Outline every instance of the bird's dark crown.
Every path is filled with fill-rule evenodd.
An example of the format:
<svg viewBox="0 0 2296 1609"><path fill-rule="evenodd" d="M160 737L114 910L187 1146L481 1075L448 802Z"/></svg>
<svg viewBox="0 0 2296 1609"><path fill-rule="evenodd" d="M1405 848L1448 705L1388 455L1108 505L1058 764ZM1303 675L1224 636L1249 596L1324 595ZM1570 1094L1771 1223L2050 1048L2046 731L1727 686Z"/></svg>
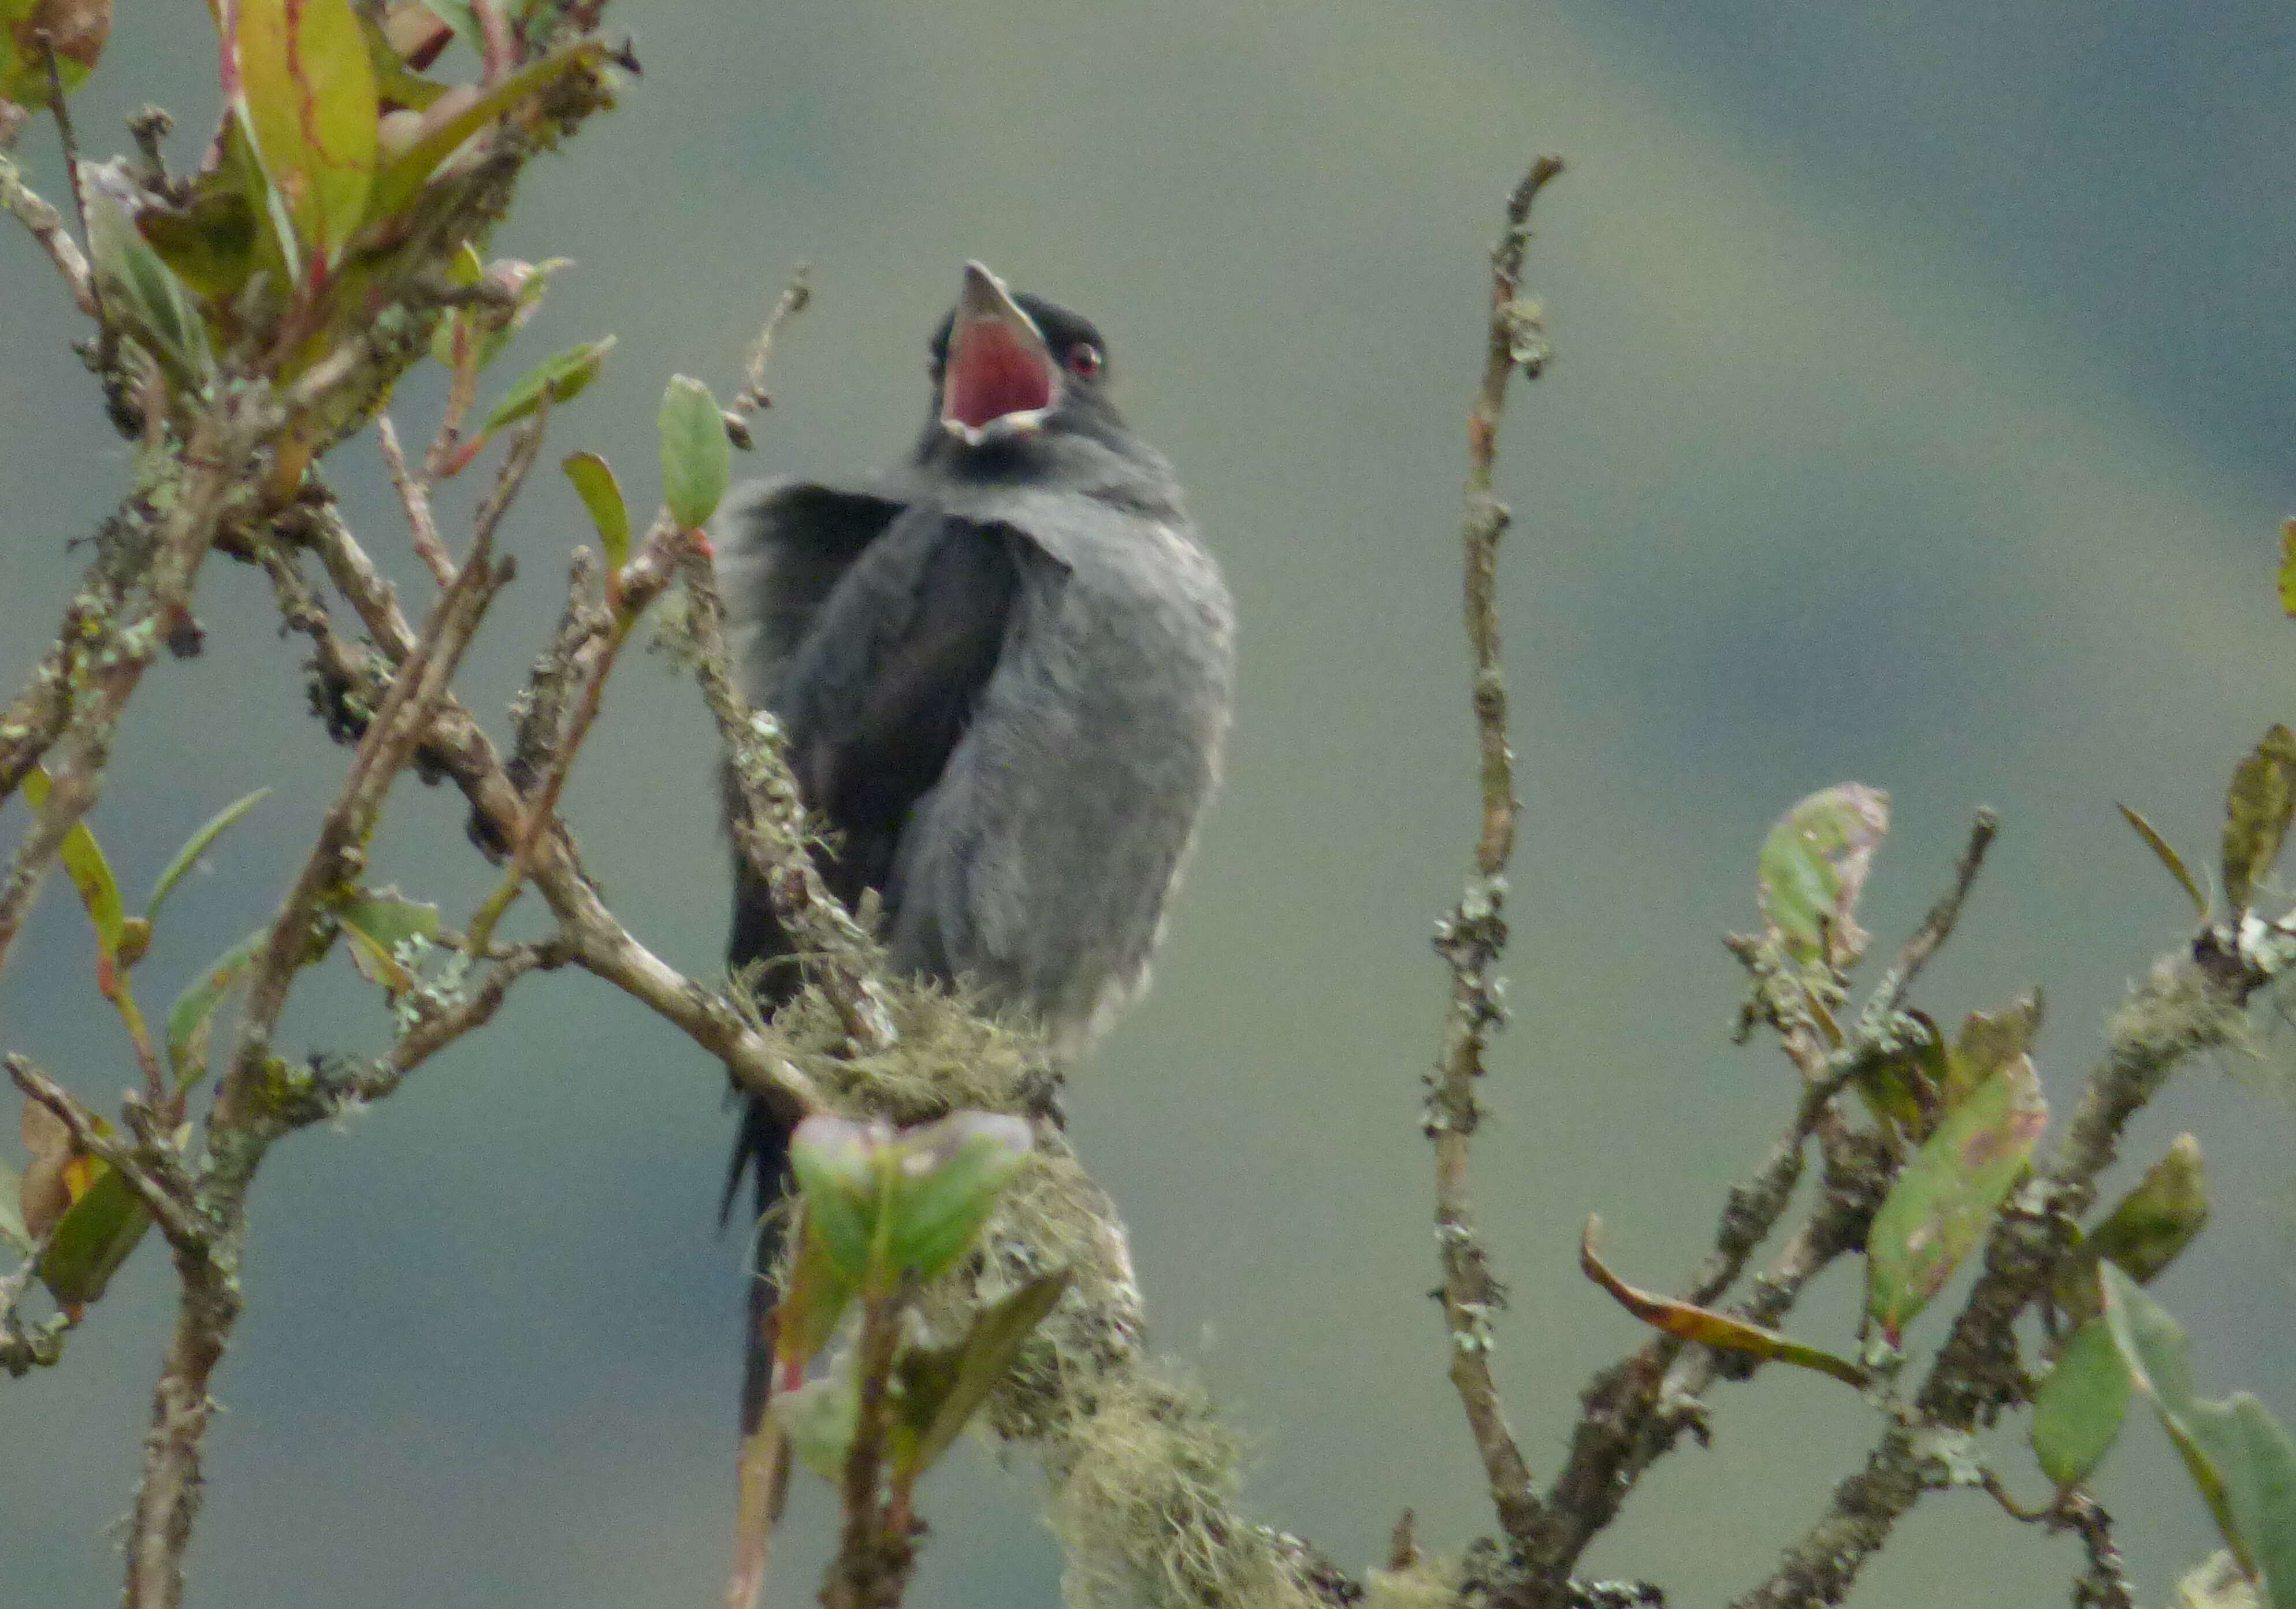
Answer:
<svg viewBox="0 0 2296 1609"><path fill-rule="evenodd" d="M968 446L941 428L939 398L947 366L955 309L940 320L929 345L929 373L937 400L915 454L919 464L968 480L1029 477L1059 448L1062 439L1086 439L1111 450L1121 459L1162 462L1134 436L1108 395L1111 369L1104 338L1094 322L1061 305L1030 294L1013 291L1012 300L1037 327L1060 371L1059 396L1036 431Z"/></svg>

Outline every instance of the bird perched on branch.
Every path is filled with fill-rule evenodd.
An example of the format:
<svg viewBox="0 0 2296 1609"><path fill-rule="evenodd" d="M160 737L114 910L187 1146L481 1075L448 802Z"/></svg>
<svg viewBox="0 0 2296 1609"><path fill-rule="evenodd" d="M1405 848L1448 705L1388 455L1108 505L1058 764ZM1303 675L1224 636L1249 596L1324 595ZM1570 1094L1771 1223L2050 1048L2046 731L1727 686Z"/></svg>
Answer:
<svg viewBox="0 0 2296 1609"><path fill-rule="evenodd" d="M1007 288L979 262L966 265L958 302L931 343L931 412L911 453L876 480L853 488L794 479L749 488L725 522L737 571L734 605L753 632L743 662L750 700L777 717L805 803L830 829L821 870L849 906L871 891L881 899L890 966L902 974L972 986L990 1004L1033 1015L1062 1061L1084 1048L1144 985L1165 904L1215 779L1231 701L1233 605L1215 563L1199 544L1170 464L1130 431L1108 398L1109 356L1100 332L1076 313ZM746 1109L727 1195L754 1169L761 1216L783 1190L789 1134L768 1107L752 1097ZM738 858L729 960L735 966L784 957L791 947L764 889ZM796 990L795 966L767 966L758 987L768 1006ZM759 1385L753 1369L743 1427L754 1423ZM772 1300L759 1280L752 1316L761 1324Z"/></svg>

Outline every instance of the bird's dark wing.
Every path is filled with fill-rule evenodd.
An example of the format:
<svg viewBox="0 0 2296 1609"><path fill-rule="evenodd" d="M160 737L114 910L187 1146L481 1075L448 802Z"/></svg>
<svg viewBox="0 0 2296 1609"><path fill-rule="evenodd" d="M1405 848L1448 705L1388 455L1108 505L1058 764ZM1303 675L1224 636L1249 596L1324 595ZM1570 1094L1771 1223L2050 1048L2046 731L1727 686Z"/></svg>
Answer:
<svg viewBox="0 0 2296 1609"><path fill-rule="evenodd" d="M810 628L782 659L773 683L751 693L780 719L801 795L832 831L821 864L832 891L851 905L868 889L884 894L913 807L937 784L998 661L1020 585L1020 538L1004 529L912 509L891 519L862 553L844 564L810 615ZM788 1136L768 1107L750 1102L726 1184L728 1208L745 1170L756 1168L761 1215L783 1190ZM735 899L728 960L735 968L786 956L791 947L762 888L737 858ZM767 965L756 988L768 1007L789 997L800 982L794 968Z"/></svg>
<svg viewBox="0 0 2296 1609"><path fill-rule="evenodd" d="M729 606L748 636L742 668L751 702L762 700L782 666L797 649L840 578L903 509L901 501L866 490L794 479L751 483L733 492L718 522Z"/></svg>

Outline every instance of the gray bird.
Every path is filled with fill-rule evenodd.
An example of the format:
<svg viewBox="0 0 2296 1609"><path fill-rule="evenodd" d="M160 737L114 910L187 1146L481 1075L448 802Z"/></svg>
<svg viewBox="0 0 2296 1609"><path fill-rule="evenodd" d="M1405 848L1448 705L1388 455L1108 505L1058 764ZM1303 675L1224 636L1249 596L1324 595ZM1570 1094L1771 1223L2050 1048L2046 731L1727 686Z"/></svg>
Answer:
<svg viewBox="0 0 2296 1609"><path fill-rule="evenodd" d="M1007 288L977 261L931 347L931 415L906 460L859 488L791 480L746 488L725 520L736 607L752 633L742 658L749 696L779 719L804 800L831 830L822 871L849 905L873 890L882 900L891 966L915 978L970 983L993 1004L1033 1014L1064 1062L1086 1047L1144 987L1165 906L1216 778L1231 704L1233 601L1187 514L1168 461L1130 432L1109 399L1107 348L1095 326L1070 311ZM754 1167L761 1216L783 1188L788 1135L767 1106L749 1103L726 1191ZM737 858L730 963L774 962L790 948L764 891ZM759 986L769 1006L795 989L794 967L768 965ZM743 1422L754 1422L754 1379Z"/></svg>

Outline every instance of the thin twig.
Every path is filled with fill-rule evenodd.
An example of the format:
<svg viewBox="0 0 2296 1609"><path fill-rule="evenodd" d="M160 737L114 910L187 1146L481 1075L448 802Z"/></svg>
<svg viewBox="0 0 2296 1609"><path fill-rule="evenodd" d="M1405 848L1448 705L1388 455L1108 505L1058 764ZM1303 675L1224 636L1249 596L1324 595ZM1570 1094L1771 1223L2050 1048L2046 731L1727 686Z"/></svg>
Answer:
<svg viewBox="0 0 2296 1609"><path fill-rule="evenodd" d="M389 412L379 411L375 416L375 426L382 457L408 521L413 546L442 589L451 584L456 569L439 537L426 488L410 472Z"/></svg>
<svg viewBox="0 0 2296 1609"><path fill-rule="evenodd" d="M767 366L774 342L783 323L808 307L811 296L807 266L800 264L768 316L745 361L744 383L733 400L733 409L744 416L771 406L771 398L765 386Z"/></svg>
<svg viewBox="0 0 2296 1609"><path fill-rule="evenodd" d="M1861 1036L1876 1038L1902 1008L1908 991L1923 967L1951 934L2001 823L1997 811L1983 806L1976 812L1966 847L1956 866L1954 883L1936 903L1875 986L1858 1023Z"/></svg>
<svg viewBox="0 0 2296 1609"><path fill-rule="evenodd" d="M162 1173L155 1169L157 1160L103 1129L95 1117L68 1091L21 1055L9 1054L4 1063L12 1080L27 1098L37 1103L66 1126L76 1151L100 1160L115 1170L143 1203L170 1243L181 1248L203 1249L210 1238L208 1227L187 1205L188 1181L177 1172Z"/></svg>
<svg viewBox="0 0 2296 1609"><path fill-rule="evenodd" d="M87 260L70 234L60 212L24 184L20 166L12 155L0 150L0 207L17 218L26 227L65 281L78 310L91 319L101 319L101 310Z"/></svg>
<svg viewBox="0 0 2296 1609"><path fill-rule="evenodd" d="M1473 1229L1467 1185L1470 1137L1481 1119L1476 1090L1489 1037L1505 1017L1496 967L1506 938L1503 900L1517 813L1496 590L1496 549L1509 516L1492 491L1498 432L1508 384L1518 372L1535 378L1545 355L1534 338L1538 316L1520 293L1530 209L1539 190L1563 169L1560 160L1543 155L1531 165L1506 203L1506 231L1492 251L1491 312L1483 374L1471 414L1464 529L1466 626L1472 658L1472 705L1480 755L1481 824L1475 849L1473 877L1457 907L1439 925L1436 947L1451 971L1451 992L1423 1121L1436 1158L1436 1233L1443 1276L1439 1294L1449 1334L1449 1374L1464 1408L1503 1530L1520 1545L1530 1539L1542 1516L1529 1473L1505 1416L1488 1362L1491 1316L1504 1300Z"/></svg>

